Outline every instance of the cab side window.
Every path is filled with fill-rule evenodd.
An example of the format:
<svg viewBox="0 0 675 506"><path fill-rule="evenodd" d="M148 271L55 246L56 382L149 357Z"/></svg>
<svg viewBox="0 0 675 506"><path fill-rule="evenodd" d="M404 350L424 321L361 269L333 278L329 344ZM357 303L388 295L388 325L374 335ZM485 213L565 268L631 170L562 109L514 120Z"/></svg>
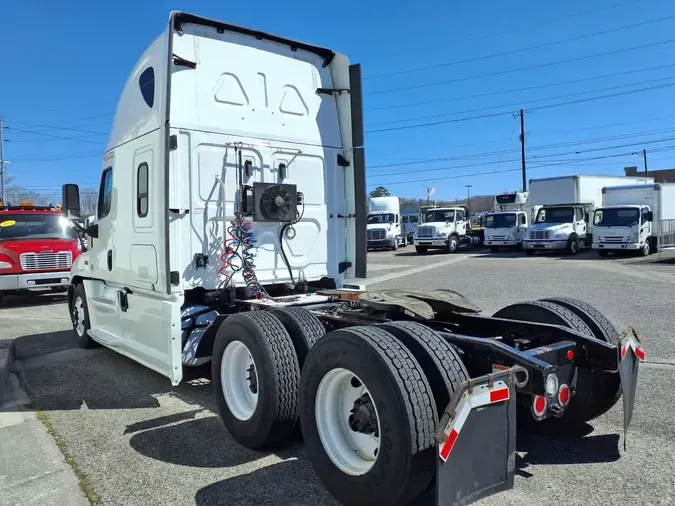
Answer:
<svg viewBox="0 0 675 506"><path fill-rule="evenodd" d="M576 208L575 211L576 217L576 221L583 221L584 219L584 214L583 209L579 208Z"/></svg>
<svg viewBox="0 0 675 506"><path fill-rule="evenodd" d="M645 208L644 207L641 211L641 222L644 224L648 222L647 215L649 211Z"/></svg>
<svg viewBox="0 0 675 506"><path fill-rule="evenodd" d="M112 167L105 169L102 175L98 201L97 216L99 220L106 217L110 213L112 204Z"/></svg>
<svg viewBox="0 0 675 506"><path fill-rule="evenodd" d="M526 216L522 214L520 216L520 223L521 225L525 225L526 223Z"/></svg>

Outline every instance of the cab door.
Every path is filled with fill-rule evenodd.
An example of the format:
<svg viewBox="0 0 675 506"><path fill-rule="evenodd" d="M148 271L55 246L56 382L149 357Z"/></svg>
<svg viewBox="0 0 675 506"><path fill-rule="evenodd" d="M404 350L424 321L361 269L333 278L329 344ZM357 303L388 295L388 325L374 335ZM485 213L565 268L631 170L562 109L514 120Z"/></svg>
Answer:
<svg viewBox="0 0 675 506"><path fill-rule="evenodd" d="M580 207L575 207L575 224L574 228L579 238L585 238L588 229L588 225L586 221L586 214L584 208Z"/></svg>
<svg viewBox="0 0 675 506"><path fill-rule="evenodd" d="M465 212L455 210L455 223L456 227L455 228L459 236L463 236L466 235L467 224L468 216L466 216Z"/></svg>

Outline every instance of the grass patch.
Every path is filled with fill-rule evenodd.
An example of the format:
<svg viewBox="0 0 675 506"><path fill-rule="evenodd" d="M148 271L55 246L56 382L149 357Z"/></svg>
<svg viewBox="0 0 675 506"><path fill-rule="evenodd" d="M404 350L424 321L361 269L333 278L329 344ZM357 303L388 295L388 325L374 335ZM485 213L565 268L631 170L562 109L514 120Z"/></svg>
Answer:
<svg viewBox="0 0 675 506"><path fill-rule="evenodd" d="M48 432L54 439L58 448L63 455L66 462L77 477L80 487L85 496L92 505L95 506L102 504L101 499L87 475L81 470L67 448L63 440L57 434L51 421L48 417L46 413L35 407L36 414L36 418L41 422Z"/></svg>

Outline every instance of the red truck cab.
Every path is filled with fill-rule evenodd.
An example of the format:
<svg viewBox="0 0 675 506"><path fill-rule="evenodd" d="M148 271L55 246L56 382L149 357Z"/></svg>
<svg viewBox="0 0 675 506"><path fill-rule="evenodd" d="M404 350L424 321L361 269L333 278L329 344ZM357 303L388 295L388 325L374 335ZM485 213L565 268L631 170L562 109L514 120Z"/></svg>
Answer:
<svg viewBox="0 0 675 506"><path fill-rule="evenodd" d="M55 207L39 207L27 202L22 202L17 206L4 206L0 204L0 306L5 294L13 292L49 289L55 290L66 289L69 283L70 268L73 262L81 253L80 245L71 224L61 215L61 210Z"/></svg>

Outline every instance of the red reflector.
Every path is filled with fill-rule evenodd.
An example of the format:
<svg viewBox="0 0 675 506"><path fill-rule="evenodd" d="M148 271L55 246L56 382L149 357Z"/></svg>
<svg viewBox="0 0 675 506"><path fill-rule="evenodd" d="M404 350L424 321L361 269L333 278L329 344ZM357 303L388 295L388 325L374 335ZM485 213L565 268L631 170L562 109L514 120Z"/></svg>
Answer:
<svg viewBox="0 0 675 506"><path fill-rule="evenodd" d="M564 384L559 388L558 399L559 403L563 406L565 406L569 403L570 397L570 391L568 386Z"/></svg>
<svg viewBox="0 0 675 506"><path fill-rule="evenodd" d="M626 354L628 349L628 345L626 345L622 347L621 352L621 356L622 360L624 358Z"/></svg>
<svg viewBox="0 0 675 506"><path fill-rule="evenodd" d="M543 415L546 409L547 405L547 403L545 397L541 396L535 396L533 402L533 408L535 415L539 416Z"/></svg>
<svg viewBox="0 0 675 506"><path fill-rule="evenodd" d="M567 353L567 358L570 362L571 361L574 359L574 351L572 350L568 350Z"/></svg>
<svg viewBox="0 0 675 506"><path fill-rule="evenodd" d="M509 390L508 388L504 388L502 389L490 391L490 403L500 402L501 401L508 400L509 398Z"/></svg>
<svg viewBox="0 0 675 506"><path fill-rule="evenodd" d="M458 432L453 429L450 433L447 440L444 444L442 448L440 456L445 462L449 456L458 436Z"/></svg>
<svg viewBox="0 0 675 506"><path fill-rule="evenodd" d="M646 356L646 355L643 349L637 346L636 345L635 351L635 355L641 360L645 360Z"/></svg>

